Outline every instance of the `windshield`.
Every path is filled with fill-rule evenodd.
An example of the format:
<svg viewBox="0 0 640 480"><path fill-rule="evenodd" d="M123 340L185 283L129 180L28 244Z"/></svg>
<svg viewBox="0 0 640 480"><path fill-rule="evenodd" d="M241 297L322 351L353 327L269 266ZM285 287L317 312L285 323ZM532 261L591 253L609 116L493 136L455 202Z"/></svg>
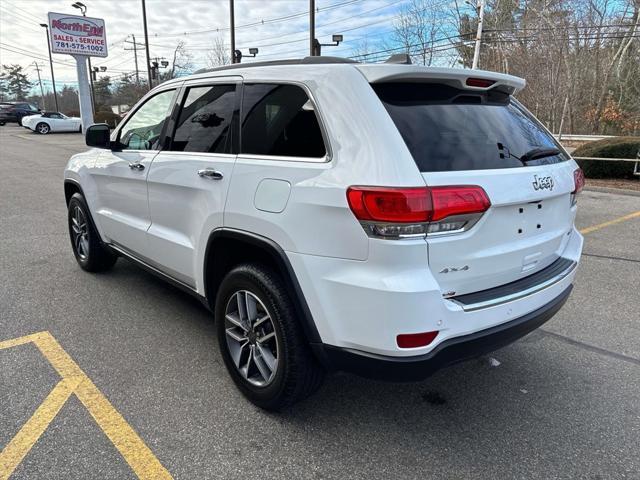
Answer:
<svg viewBox="0 0 640 480"><path fill-rule="evenodd" d="M421 172L491 169L524 167L525 163L520 160L535 149L561 148L552 136L516 101L509 95L496 91L478 93L461 90L441 84L413 83L385 83L372 85L398 129ZM568 160L568 156L561 153L527 161L526 166L556 163Z"/></svg>

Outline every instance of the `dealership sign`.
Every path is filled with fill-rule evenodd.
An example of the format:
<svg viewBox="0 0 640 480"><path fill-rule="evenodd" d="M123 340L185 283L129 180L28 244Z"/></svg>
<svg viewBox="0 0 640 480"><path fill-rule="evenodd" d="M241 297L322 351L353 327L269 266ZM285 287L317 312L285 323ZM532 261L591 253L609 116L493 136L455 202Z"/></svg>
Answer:
<svg viewBox="0 0 640 480"><path fill-rule="evenodd" d="M102 19L79 16L49 12L48 15L50 40L52 53L56 53L100 57L107 57L107 44L104 20Z"/></svg>

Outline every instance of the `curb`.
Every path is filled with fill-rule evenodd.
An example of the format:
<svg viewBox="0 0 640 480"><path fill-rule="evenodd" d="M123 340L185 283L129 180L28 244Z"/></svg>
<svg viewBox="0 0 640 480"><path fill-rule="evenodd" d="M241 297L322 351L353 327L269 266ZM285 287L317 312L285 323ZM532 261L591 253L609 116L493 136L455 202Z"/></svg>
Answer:
<svg viewBox="0 0 640 480"><path fill-rule="evenodd" d="M593 191L595 192L606 193L624 195L631 196L640 197L640 191L618 188L607 187L595 186L585 186L584 191Z"/></svg>

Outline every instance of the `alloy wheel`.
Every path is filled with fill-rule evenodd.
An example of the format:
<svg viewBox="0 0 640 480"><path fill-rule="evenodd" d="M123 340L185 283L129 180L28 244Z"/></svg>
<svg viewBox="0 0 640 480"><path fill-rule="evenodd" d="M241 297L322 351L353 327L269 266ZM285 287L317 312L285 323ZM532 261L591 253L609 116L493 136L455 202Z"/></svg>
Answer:
<svg viewBox="0 0 640 480"><path fill-rule="evenodd" d="M38 126L38 132L41 134L46 134L49 132L49 128L46 124L42 124Z"/></svg>
<svg viewBox="0 0 640 480"><path fill-rule="evenodd" d="M78 256L81 260L85 260L88 258L89 250L89 244L88 223L85 214L79 206L75 206L71 220L72 222L71 228L72 228L73 241L74 247Z"/></svg>
<svg viewBox="0 0 640 480"><path fill-rule="evenodd" d="M233 362L241 376L254 386L265 387L273 381L277 372L279 351L276 333L272 318L261 300L254 294L244 289L233 294L227 304L225 312L225 330L227 347Z"/></svg>

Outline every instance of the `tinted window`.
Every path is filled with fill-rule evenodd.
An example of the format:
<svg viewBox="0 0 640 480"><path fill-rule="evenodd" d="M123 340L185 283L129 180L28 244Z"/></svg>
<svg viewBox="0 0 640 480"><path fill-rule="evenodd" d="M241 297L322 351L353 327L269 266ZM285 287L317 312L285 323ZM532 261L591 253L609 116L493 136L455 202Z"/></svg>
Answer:
<svg viewBox="0 0 640 480"><path fill-rule="evenodd" d="M383 103L407 145L417 165L422 172L435 171L470 170L519 167L525 166L518 158L536 148L558 148L556 141L539 123L508 95L498 92L478 93L459 90L445 85L427 84L390 83L373 85L374 89ZM557 163L569 159L563 154L526 162L529 166L543 164Z"/></svg>
<svg viewBox="0 0 640 480"><path fill-rule="evenodd" d="M241 144L241 153L277 156L312 157L318 158L324 156L326 152L320 127L313 106L304 90L296 85L248 84L244 86Z"/></svg>
<svg viewBox="0 0 640 480"><path fill-rule="evenodd" d="M124 149L143 150L155 150L159 148L160 138L164 124L166 121L175 91L169 90L160 93L150 98L129 118L127 122L120 131L120 141Z"/></svg>
<svg viewBox="0 0 640 480"><path fill-rule="evenodd" d="M204 152L215 153L229 153L229 143L231 135L231 127L236 98L235 93L235 85L214 85L216 86L196 87L189 88L180 112L176 129L173 139L171 150L178 151Z"/></svg>

